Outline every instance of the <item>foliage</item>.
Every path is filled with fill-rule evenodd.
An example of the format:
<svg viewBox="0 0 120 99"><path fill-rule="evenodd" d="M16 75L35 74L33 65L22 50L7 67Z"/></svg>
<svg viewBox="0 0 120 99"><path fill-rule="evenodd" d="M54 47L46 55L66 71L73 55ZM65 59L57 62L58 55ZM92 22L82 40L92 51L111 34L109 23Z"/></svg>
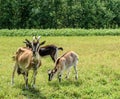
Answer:
<svg viewBox="0 0 120 99"><path fill-rule="evenodd" d="M5 29L1 29L0 32L0 36L34 36L32 35L36 36L34 35L38 36L36 35L47 36L104 36L109 35L113 36L117 35L116 36L120 35L120 29L87 29L89 30L85 29L15 29L11 30Z"/></svg>
<svg viewBox="0 0 120 99"><path fill-rule="evenodd" d="M54 28L84 28L88 29L93 28L116 28L120 27L120 0L11 0L1 0L0 3L0 29L3 28L15 29L15 28L19 29L20 28L35 28L39 29Z"/></svg>
<svg viewBox="0 0 120 99"><path fill-rule="evenodd" d="M46 45L49 44L54 44L60 47L60 46L64 48L64 51L59 51L59 56L69 50L72 50L79 54L79 59L78 70L79 78L77 82L74 78L74 72L72 67L71 70L70 77L69 79L65 79L65 72L61 83L58 82L57 77L56 77L50 82L48 82L48 78L47 71L50 69L54 68L54 66L53 62L49 56L47 57L42 57L42 65L38 70L37 78L36 83L36 88L34 89L30 87L30 89L25 91L24 86L24 79L22 75L21 76L16 74L15 77L15 84L13 87L10 82L14 63L12 59L12 54L13 56L18 47L23 46L25 46L23 42L26 38L30 40L33 37L27 36L28 37L0 37L0 43L1 41L0 50L0 60L1 58L0 67L0 98L3 99L62 99L60 98L67 99L119 99L120 97L120 44L120 37L118 36L94 36L88 37L90 36L82 37L50 37L43 37L42 36L41 41L47 40ZM32 75L31 76L32 72L30 71L29 79L29 83L30 83Z"/></svg>

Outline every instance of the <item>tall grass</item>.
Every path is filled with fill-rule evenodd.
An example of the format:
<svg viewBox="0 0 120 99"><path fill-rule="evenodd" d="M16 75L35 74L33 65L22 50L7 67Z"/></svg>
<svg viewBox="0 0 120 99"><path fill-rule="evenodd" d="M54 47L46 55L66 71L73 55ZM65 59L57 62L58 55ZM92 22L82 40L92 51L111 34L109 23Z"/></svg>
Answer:
<svg viewBox="0 0 120 99"><path fill-rule="evenodd" d="M74 74L73 67L71 71L70 77L69 80L65 79L65 75L64 73L62 81L63 82L59 83L56 76L51 82L48 82L48 77L47 73L48 69L52 69L54 66L54 64L49 56L41 58L42 62L42 65L38 70L37 78L36 83L36 88L34 89L30 88L29 90L24 90L24 80L22 76L15 75L15 85L11 87L11 76L13 68L14 63L11 58L14 53L18 47L23 46L24 46L23 42L25 38L31 39L33 37L26 37L0 37L0 98L3 99L120 99L120 37L114 36L100 36L76 37L78 36L70 37L43 37L42 36L41 41L46 40L46 45L49 44L54 44L60 47L60 46L64 48L64 51L59 51L59 56L66 52L67 51L72 50L79 54L79 59L78 70L79 78L77 82L74 78ZM30 72L29 78L29 82L30 84L31 76L32 72Z"/></svg>
<svg viewBox="0 0 120 99"><path fill-rule="evenodd" d="M87 29L89 30L83 29L16 29L12 30L2 29L0 31L0 36L31 36L35 35L48 36L104 36L109 35L113 36L118 35L116 36L120 35L120 29Z"/></svg>

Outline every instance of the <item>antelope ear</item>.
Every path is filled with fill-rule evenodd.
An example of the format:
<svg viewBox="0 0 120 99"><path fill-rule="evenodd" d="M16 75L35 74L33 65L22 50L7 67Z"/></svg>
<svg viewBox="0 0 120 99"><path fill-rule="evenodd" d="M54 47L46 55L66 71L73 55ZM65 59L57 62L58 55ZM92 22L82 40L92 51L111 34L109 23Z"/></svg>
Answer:
<svg viewBox="0 0 120 99"><path fill-rule="evenodd" d="M47 41L44 41L39 44L41 45L45 44L45 42Z"/></svg>
<svg viewBox="0 0 120 99"><path fill-rule="evenodd" d="M25 39L25 41L30 43L31 42L27 39Z"/></svg>
<svg viewBox="0 0 120 99"><path fill-rule="evenodd" d="M23 41L23 43L27 44L27 42Z"/></svg>
<svg viewBox="0 0 120 99"><path fill-rule="evenodd" d="M25 39L24 43L28 44L26 45L31 45L31 42L27 39Z"/></svg>
<svg viewBox="0 0 120 99"><path fill-rule="evenodd" d="M29 44L29 43L24 41L22 42L26 44L27 47Z"/></svg>

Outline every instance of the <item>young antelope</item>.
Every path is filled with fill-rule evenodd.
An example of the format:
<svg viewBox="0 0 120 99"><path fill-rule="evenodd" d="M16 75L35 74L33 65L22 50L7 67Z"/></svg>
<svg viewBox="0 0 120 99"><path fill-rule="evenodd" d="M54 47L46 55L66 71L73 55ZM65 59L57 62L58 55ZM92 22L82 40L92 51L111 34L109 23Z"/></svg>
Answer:
<svg viewBox="0 0 120 99"><path fill-rule="evenodd" d="M66 70L68 71L66 78L67 77L68 79L69 75L70 69L73 65L75 72L75 78L77 81L78 77L77 69L78 59L78 55L73 51L68 51L70 52L66 52L65 54L58 58L56 62L55 63L55 67L51 70L48 71L48 76L49 78L48 79L50 82L56 73L58 76L59 82L61 82L62 75L65 69Z"/></svg>

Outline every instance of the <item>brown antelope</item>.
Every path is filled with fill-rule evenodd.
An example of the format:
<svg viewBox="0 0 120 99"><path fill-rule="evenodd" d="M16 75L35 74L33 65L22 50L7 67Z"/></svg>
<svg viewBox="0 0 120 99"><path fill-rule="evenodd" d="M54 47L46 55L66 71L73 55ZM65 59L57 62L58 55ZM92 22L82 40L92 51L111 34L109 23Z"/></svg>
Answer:
<svg viewBox="0 0 120 99"><path fill-rule="evenodd" d="M33 80L32 85L32 87L35 87L35 83L36 79L37 69L40 67L41 63L39 52L38 52L40 47L40 43L39 42L40 36L37 38L33 37L33 42L31 42L31 49L29 48L24 47L18 48L18 49L15 56L14 55L15 64L14 69L12 75L12 82L10 83L14 84L14 76L16 69L18 74L23 74L25 82L25 88L28 89L28 74L29 70L33 69L31 70L33 70L32 82Z"/></svg>
<svg viewBox="0 0 120 99"><path fill-rule="evenodd" d="M57 46L53 45L48 45L41 47L39 51L40 56L43 56L41 57L45 56L50 55L53 61L55 62L58 56L58 50L63 50L63 48L61 47L58 48Z"/></svg>
<svg viewBox="0 0 120 99"><path fill-rule="evenodd" d="M75 52L71 51L70 51L66 53L60 57L59 57L55 63L55 65L54 69L48 71L48 78L49 76L48 80L51 81L55 74L59 74L58 75L59 82L61 82L61 78L64 71L65 70L69 71L68 72L66 77L68 78L69 77L70 67L74 66L75 74L75 79L77 80L78 79L77 66L78 60L78 56Z"/></svg>
<svg viewBox="0 0 120 99"><path fill-rule="evenodd" d="M39 51L40 56L43 56L41 57L45 56L50 55L53 61L55 62L58 56L58 50L63 50L63 48L61 47L58 48L57 46L53 45L48 45L41 47ZM27 45L25 46L31 48L31 42L28 41L30 40L24 39L27 41L23 42ZM39 44L42 45L46 42L44 40L42 43Z"/></svg>

